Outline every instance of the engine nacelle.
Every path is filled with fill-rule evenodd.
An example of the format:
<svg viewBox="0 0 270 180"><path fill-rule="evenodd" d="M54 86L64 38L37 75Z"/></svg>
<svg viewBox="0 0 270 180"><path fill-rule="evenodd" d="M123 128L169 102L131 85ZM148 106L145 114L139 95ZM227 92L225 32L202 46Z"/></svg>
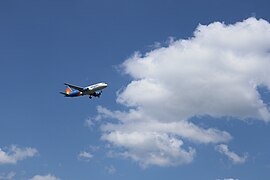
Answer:
<svg viewBox="0 0 270 180"><path fill-rule="evenodd" d="M85 91L89 91L89 88L87 87L82 89Z"/></svg>
<svg viewBox="0 0 270 180"><path fill-rule="evenodd" d="M93 96L98 97L101 95L101 92L95 92L93 95Z"/></svg>

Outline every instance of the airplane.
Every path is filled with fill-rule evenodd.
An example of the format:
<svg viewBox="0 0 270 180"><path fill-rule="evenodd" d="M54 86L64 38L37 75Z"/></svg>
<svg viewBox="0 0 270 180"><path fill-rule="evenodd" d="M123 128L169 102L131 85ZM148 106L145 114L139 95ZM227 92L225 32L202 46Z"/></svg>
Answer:
<svg viewBox="0 0 270 180"><path fill-rule="evenodd" d="M96 97L100 97L101 93L102 93L102 89L106 88L108 85L105 83L101 82L101 83L94 84L86 87L82 87L73 85L68 83L63 83L68 86L66 90L66 92L59 92L64 95L66 96L64 97L76 97L80 96L89 95L90 100L92 97L92 96ZM75 90L72 90L73 89Z"/></svg>

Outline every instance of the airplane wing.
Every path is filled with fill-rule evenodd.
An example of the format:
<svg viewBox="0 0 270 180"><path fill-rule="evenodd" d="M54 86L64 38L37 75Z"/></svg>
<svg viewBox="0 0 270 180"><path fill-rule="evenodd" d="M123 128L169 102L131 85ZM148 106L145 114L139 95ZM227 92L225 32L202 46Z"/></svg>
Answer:
<svg viewBox="0 0 270 180"><path fill-rule="evenodd" d="M68 86L69 86L69 87L77 90L81 92L85 91L84 90L84 88L82 87L77 86L66 83L63 83Z"/></svg>

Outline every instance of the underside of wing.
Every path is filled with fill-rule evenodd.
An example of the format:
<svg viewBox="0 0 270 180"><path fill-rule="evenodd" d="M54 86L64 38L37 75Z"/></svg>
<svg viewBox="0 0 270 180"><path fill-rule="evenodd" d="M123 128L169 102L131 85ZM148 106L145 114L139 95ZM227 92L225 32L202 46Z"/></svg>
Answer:
<svg viewBox="0 0 270 180"><path fill-rule="evenodd" d="M82 87L76 86L71 84L65 83L63 83L71 88L78 90L78 91L83 92L84 90L84 88Z"/></svg>

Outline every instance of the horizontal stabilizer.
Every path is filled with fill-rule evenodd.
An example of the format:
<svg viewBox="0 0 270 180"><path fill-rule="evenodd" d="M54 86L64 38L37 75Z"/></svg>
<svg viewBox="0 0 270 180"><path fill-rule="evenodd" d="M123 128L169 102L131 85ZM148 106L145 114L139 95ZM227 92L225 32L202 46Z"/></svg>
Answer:
<svg viewBox="0 0 270 180"><path fill-rule="evenodd" d="M67 95L67 94L63 92L59 92L60 94Z"/></svg>

